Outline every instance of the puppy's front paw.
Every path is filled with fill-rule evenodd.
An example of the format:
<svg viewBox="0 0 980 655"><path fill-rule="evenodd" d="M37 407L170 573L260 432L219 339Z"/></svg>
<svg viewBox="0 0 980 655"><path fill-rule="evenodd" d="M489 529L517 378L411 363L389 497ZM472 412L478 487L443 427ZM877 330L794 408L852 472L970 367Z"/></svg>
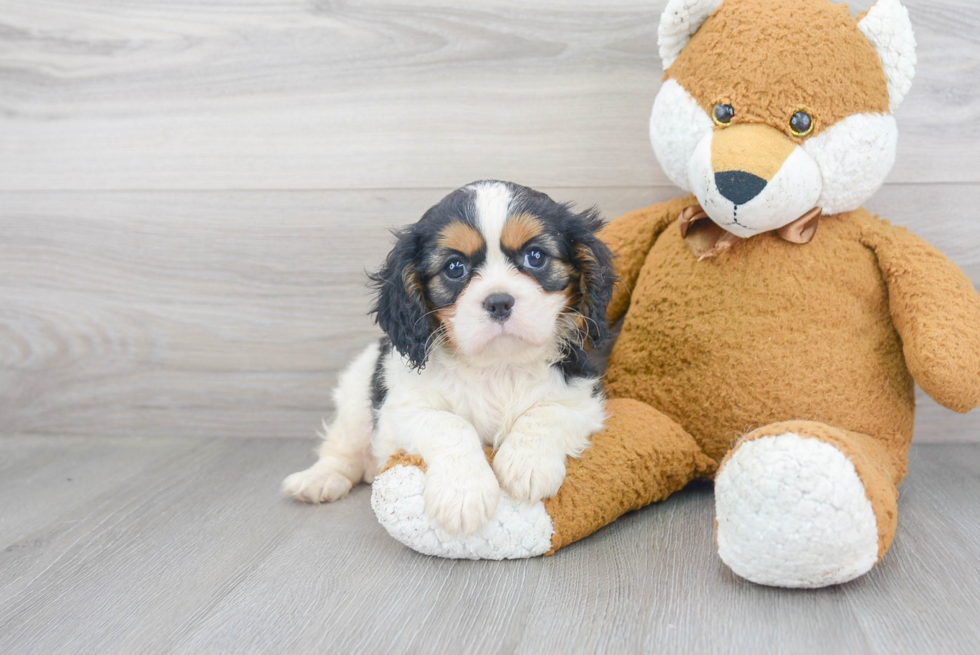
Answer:
<svg viewBox="0 0 980 655"><path fill-rule="evenodd" d="M306 470L292 474L285 479L282 484L283 493L297 500L313 503L331 502L345 497L351 491L352 483L348 478L335 470L313 467Z"/></svg>
<svg viewBox="0 0 980 655"><path fill-rule="evenodd" d="M542 452L518 438L509 438L500 447L493 459L493 468L501 487L513 499L534 502L556 495L566 476L566 456Z"/></svg>
<svg viewBox="0 0 980 655"><path fill-rule="evenodd" d="M428 463L425 482L425 507L429 518L437 522L451 535L462 533L468 536L480 529L495 514L500 492L498 481L484 459L470 465L437 461Z"/></svg>

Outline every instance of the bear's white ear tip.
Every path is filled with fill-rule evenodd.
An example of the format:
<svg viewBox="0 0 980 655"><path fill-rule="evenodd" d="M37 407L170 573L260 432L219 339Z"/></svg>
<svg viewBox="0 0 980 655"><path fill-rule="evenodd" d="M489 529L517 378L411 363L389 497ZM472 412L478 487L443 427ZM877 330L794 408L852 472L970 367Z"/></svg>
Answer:
<svg viewBox="0 0 980 655"><path fill-rule="evenodd" d="M722 2L722 0L669 0L663 12L658 30L658 37L659 53L666 71L675 61L696 31Z"/></svg>
<svg viewBox="0 0 980 655"><path fill-rule="evenodd" d="M859 28L876 50L882 63L888 84L890 110L894 112L902 102L910 89L917 62L915 38L908 12L899 0L879 0L858 24Z"/></svg>

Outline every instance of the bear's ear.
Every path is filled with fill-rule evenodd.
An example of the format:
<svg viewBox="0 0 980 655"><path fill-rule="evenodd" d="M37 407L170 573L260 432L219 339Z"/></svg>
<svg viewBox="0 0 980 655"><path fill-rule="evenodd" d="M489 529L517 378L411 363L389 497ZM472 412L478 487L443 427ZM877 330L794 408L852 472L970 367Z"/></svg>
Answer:
<svg viewBox="0 0 980 655"><path fill-rule="evenodd" d="M890 110L893 114L902 102L910 89L917 62L915 39L907 9L897 0L880 0L858 21L858 27L874 47L882 63L887 82Z"/></svg>
<svg viewBox="0 0 980 655"><path fill-rule="evenodd" d="M721 5L722 0L669 0L662 15L658 31L658 39L659 51L664 70L668 69L678 57L691 38L712 13Z"/></svg>

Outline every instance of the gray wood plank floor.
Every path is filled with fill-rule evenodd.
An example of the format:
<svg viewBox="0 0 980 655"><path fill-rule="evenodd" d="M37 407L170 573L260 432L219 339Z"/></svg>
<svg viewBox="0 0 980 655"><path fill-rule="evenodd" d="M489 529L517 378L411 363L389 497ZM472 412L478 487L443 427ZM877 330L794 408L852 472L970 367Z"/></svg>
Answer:
<svg viewBox="0 0 980 655"><path fill-rule="evenodd" d="M837 588L805 592L762 588L735 578L714 554L712 493L709 485L693 487L664 502L635 513L551 558L496 563L440 560L417 555L390 539L369 511L369 489L362 485L346 500L326 507L301 506L279 497L276 486L283 475L309 463L311 442L293 439L232 439L100 438L12 436L0 440L0 653L424 653L626 653L974 653L980 635L980 444L926 445L912 448L909 477L902 488L899 534L885 561L866 577Z"/></svg>

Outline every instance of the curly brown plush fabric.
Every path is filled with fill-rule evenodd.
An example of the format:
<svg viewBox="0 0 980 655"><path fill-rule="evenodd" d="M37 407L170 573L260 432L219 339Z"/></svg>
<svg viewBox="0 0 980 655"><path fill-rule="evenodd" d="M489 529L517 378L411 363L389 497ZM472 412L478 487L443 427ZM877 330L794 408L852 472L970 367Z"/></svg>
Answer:
<svg viewBox="0 0 980 655"><path fill-rule="evenodd" d="M805 246L789 243L770 233L742 241L717 257L699 262L693 257L676 227L664 230L651 249L632 292L629 312L609 361L605 384L610 397L631 397L654 406L687 428L711 458L720 459L742 435L767 423L801 417L867 434L888 435L904 447L911 440L915 391L903 357L901 338L891 322L886 283L878 268L876 252L862 243L866 232L877 233L877 221L864 211L823 219L813 240ZM620 229L617 221L606 229L610 234Z"/></svg>
<svg viewBox="0 0 980 655"><path fill-rule="evenodd" d="M886 221L872 226L862 234L862 242L875 251L879 269L888 286L890 311L895 327L902 338L905 360L909 370L924 391L941 404L957 412L965 413L980 405L980 318L976 310L976 292L969 278L940 252L905 229L890 226Z"/></svg>
<svg viewBox="0 0 980 655"><path fill-rule="evenodd" d="M859 113L886 113L890 110L887 83L877 52L858 30L845 4L836 5L822 0L726 0L702 26L666 73L665 79L676 79L709 114L717 103L730 104L736 112L732 123L762 123L776 127L795 140L789 126L790 117L804 109L815 119L813 136L844 118ZM760 32L766 35L765 43L758 42Z"/></svg>
<svg viewBox="0 0 980 655"><path fill-rule="evenodd" d="M593 437L593 446L578 459L569 459L566 481L561 490L570 490L545 501L545 507L554 524L551 554L559 548L582 538L626 513L665 498L688 484L692 479L711 476L717 468L717 462L705 456L694 440L676 423L655 409L635 400L610 400L607 408L610 414L605 430Z"/></svg>

